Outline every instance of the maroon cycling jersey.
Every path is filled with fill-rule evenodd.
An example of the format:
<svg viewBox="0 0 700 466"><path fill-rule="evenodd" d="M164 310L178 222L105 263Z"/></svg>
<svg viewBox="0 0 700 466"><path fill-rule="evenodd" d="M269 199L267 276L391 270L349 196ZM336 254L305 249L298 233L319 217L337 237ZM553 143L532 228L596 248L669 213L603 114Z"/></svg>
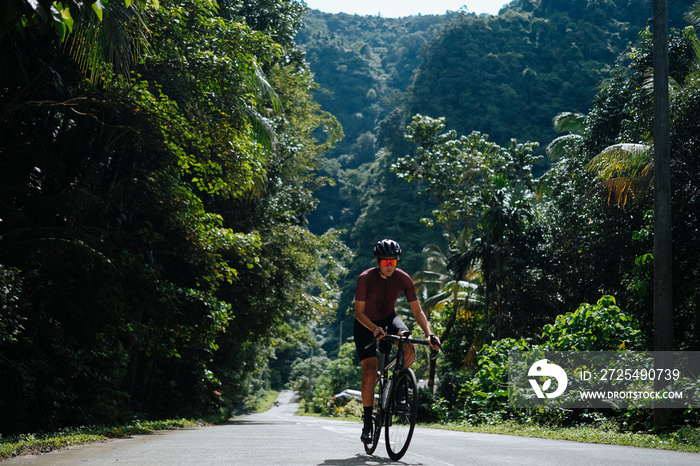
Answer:
<svg viewBox="0 0 700 466"><path fill-rule="evenodd" d="M403 291L408 303L418 300L413 281L410 276L402 270L397 268L391 276L385 279L381 277L378 266L362 272L358 278L355 296L356 301L365 302L365 313L371 320L376 321L387 318L393 315L395 311L395 302Z"/></svg>

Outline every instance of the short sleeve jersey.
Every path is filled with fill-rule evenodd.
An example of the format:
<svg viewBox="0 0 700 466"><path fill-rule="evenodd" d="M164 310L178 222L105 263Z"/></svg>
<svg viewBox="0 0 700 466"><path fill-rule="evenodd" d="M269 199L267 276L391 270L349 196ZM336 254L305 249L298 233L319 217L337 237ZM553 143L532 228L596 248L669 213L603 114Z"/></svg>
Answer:
<svg viewBox="0 0 700 466"><path fill-rule="evenodd" d="M418 300L413 281L409 275L402 270L397 268L391 276L385 279L381 277L378 267L374 267L363 272L358 277L355 296L355 300L365 302L365 313L371 320L376 321L390 317L395 313L395 304L402 291L405 295L406 299L409 303Z"/></svg>

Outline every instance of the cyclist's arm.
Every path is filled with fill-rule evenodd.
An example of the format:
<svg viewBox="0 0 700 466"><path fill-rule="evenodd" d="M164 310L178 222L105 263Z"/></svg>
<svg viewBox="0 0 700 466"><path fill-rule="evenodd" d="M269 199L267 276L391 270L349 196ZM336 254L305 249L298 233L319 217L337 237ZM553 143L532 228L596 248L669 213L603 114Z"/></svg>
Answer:
<svg viewBox="0 0 700 466"><path fill-rule="evenodd" d="M409 303L412 312L417 324L420 326L426 336L429 337L433 334L431 330L430 325L424 312L418 300L416 300ZM433 345L432 341L430 345L434 350L438 348L437 344ZM435 337L439 344L439 338L438 340L436 335Z"/></svg>
<svg viewBox="0 0 700 466"><path fill-rule="evenodd" d="M371 319L365 314L365 301L361 301L355 300L355 317L360 323L371 331L375 337L379 336L379 335L383 336L386 332L380 327L373 323Z"/></svg>

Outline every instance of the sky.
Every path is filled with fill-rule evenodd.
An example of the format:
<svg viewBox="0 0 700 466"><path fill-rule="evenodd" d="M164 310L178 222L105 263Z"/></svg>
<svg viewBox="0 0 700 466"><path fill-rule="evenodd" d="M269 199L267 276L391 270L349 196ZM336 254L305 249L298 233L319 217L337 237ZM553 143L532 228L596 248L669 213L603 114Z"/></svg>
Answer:
<svg viewBox="0 0 700 466"><path fill-rule="evenodd" d="M375 15L380 14L384 17L401 17L421 14L426 15L434 14L441 15L448 11L457 11L466 5L466 11L479 14L484 13L495 15L502 6L508 4L511 0L352 0L348 1L330 0L304 0L309 8L328 13L343 13L363 15Z"/></svg>

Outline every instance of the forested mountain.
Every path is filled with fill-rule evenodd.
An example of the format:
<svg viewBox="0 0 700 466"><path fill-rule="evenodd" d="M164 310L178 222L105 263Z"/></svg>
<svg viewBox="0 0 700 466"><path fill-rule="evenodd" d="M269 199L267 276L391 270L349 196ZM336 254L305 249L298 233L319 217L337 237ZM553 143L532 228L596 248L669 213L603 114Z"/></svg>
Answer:
<svg viewBox="0 0 700 466"><path fill-rule="evenodd" d="M646 26L652 10L652 1L612 1L590 2L583 0L538 2L526 0L515 2L498 16L482 18L471 15L458 15L444 26L436 38L422 50L422 61L410 93L409 113L446 116L451 128L465 134L475 130L490 135L491 140L503 145L513 138L546 144L554 135L551 124L552 116L563 111L587 111L596 86L616 62L626 48ZM675 7L676 18L682 18L682 6Z"/></svg>
<svg viewBox="0 0 700 466"><path fill-rule="evenodd" d="M306 53L306 59L319 86L314 93L314 99L325 109L341 120L345 136L324 163L322 172L338 180L340 169L355 169L376 159L377 149L385 145L377 141L378 137L397 137L393 130L388 134L380 134L377 125L388 117L392 111L403 106L406 91L420 62L419 49L431 39L435 27L445 22L445 16L417 16L398 19L340 14L327 14L312 10L306 13L303 26L295 39ZM317 211L311 217L311 230L322 233L329 228L352 225L359 214L356 203L345 194L340 195L340 188L348 184L341 180L341 186L324 188L319 195L321 201Z"/></svg>
<svg viewBox="0 0 700 466"><path fill-rule="evenodd" d="M596 87L650 21L653 0L629 0L589 2L585 0L543 1L515 0L496 16L456 13L438 16L413 16L402 18L332 14L311 10L304 15L304 24L295 39L305 53L316 82L320 85L314 99L342 122L346 137L330 155L335 158L343 156L342 165L354 168L371 159L372 152L364 138L367 131L377 138L377 124L396 109L433 116L446 116L449 127L466 134L475 130L490 135L491 140L503 145L513 138L546 144L553 136L551 120L559 111L589 110ZM692 1L673 2L668 11L670 27L683 28L686 23L683 18ZM378 141L378 146L383 147L387 141Z"/></svg>

